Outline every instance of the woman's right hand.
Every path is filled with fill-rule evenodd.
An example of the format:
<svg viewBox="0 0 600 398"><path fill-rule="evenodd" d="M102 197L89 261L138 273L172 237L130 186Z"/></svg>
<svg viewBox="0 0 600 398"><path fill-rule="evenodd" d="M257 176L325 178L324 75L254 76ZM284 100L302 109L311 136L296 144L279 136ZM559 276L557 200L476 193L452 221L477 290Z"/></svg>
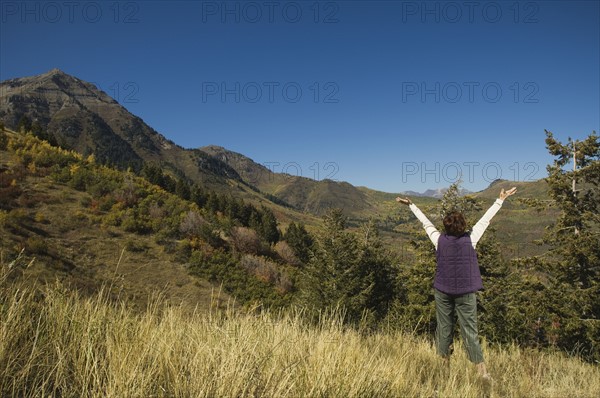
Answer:
<svg viewBox="0 0 600 398"><path fill-rule="evenodd" d="M505 200L508 197L516 193L518 188L514 187L507 191L506 192L503 188L501 191L499 197L501 200Z"/></svg>
<svg viewBox="0 0 600 398"><path fill-rule="evenodd" d="M412 204L411 200L408 198L404 198L398 197L397 196L396 201L403 204L408 205Z"/></svg>

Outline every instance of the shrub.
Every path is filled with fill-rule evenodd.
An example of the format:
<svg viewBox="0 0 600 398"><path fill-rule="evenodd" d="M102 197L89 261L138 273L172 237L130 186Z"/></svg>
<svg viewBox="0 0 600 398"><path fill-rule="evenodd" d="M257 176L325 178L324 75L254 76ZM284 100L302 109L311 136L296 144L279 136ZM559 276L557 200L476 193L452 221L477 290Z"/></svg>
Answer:
<svg viewBox="0 0 600 398"><path fill-rule="evenodd" d="M240 261L240 265L250 273L254 274L257 277L263 281L269 283L273 283L277 280L278 274L277 265L265 258L253 255L244 255Z"/></svg>
<svg viewBox="0 0 600 398"><path fill-rule="evenodd" d="M291 299L290 295L283 295L274 288L272 283L268 283L238 264L235 256L221 249L217 249L209 252L198 250L194 250L190 259L189 269L193 273L214 282L220 283L227 292L236 297L239 302L252 305L258 300L262 303L264 307L281 307L290 304ZM269 264L265 267L268 276ZM248 262L254 263L254 259Z"/></svg>
<svg viewBox="0 0 600 398"><path fill-rule="evenodd" d="M10 226L17 227L28 219L27 214L24 209L20 208L16 208L11 210L6 214L5 219L5 224L9 225Z"/></svg>
<svg viewBox="0 0 600 398"><path fill-rule="evenodd" d="M302 265L302 262L299 260L294 251L287 242L283 241L279 241L274 247L275 251L283 261L287 262L286 263L297 267Z"/></svg>
<svg viewBox="0 0 600 398"><path fill-rule="evenodd" d="M278 264L264 257L252 255L244 255L240 261L240 266L263 282L273 285L280 294L287 294L293 290L294 285L291 278L282 270Z"/></svg>
<svg viewBox="0 0 600 398"><path fill-rule="evenodd" d="M37 255L47 254L48 250L48 246L46 242L42 238L36 237L29 237L26 242L25 246L27 251L32 254L39 254Z"/></svg>
<svg viewBox="0 0 600 398"><path fill-rule="evenodd" d="M148 247L146 243L142 241L133 239L128 239L125 244L125 248L127 251L134 252L144 252L148 250Z"/></svg>
<svg viewBox="0 0 600 398"><path fill-rule="evenodd" d="M225 246L225 242L217 231L212 228L210 224L207 223L202 225L200 232L200 238L214 248L222 248Z"/></svg>
<svg viewBox="0 0 600 398"><path fill-rule="evenodd" d="M181 242L177 242L175 250L175 257L177 261L183 263L187 262L190 258L192 253L192 244L189 239L183 239Z"/></svg>
<svg viewBox="0 0 600 398"><path fill-rule="evenodd" d="M44 224L48 223L48 221L45 215L41 212L37 212L34 217L35 222Z"/></svg>
<svg viewBox="0 0 600 398"><path fill-rule="evenodd" d="M92 206L92 203L94 203L94 207L97 207L97 201L95 201L93 202L91 197L87 196L80 198L80 205L84 208L88 208Z"/></svg>
<svg viewBox="0 0 600 398"><path fill-rule="evenodd" d="M244 227L234 227L231 231L231 242L234 248L241 253L258 255L264 251L264 243L258 235L256 231L252 229Z"/></svg>
<svg viewBox="0 0 600 398"><path fill-rule="evenodd" d="M276 290L282 294L286 294L292 292L294 288L294 285L290 277L286 273L282 272L281 272L278 277L277 281L276 282Z"/></svg>
<svg viewBox="0 0 600 398"><path fill-rule="evenodd" d="M188 237L196 237L200 236L203 225L207 223L202 216L196 211L190 209L183 217L179 229L181 233Z"/></svg>

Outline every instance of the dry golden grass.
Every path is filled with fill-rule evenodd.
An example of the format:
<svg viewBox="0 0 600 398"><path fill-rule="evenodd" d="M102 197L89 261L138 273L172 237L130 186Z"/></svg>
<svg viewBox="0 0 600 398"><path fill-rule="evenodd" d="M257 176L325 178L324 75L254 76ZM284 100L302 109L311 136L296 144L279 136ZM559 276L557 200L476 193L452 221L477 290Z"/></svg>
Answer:
<svg viewBox="0 0 600 398"><path fill-rule="evenodd" d="M0 279L0 395L4 397L332 397L431 397L437 389L440 397L481 397L482 389L472 365L467 360L461 348L457 347L449 369L437 358L433 346L427 339L400 333L378 333L365 335L341 325L339 314L326 315L315 325L308 324L300 310L277 315L267 313L241 314L231 310L199 311L191 315L188 310L168 305L157 296L142 314L134 312L125 305L112 305L104 291L93 297L84 298L57 285L41 287L21 287L8 283L5 264ZM485 348L490 371L495 379L493 396L500 397L600 397L600 368L561 355L521 350L517 347Z"/></svg>

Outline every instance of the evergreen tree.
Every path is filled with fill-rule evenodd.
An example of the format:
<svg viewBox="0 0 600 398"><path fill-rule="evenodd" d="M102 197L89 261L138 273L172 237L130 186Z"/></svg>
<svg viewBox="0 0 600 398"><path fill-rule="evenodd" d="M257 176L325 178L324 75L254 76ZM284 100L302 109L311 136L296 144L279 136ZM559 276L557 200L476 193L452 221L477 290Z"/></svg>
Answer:
<svg viewBox="0 0 600 398"><path fill-rule="evenodd" d="M396 269L392 267L392 256L383 246L378 229L373 219L361 226L358 236L358 242L359 256L358 261L362 274L362 278L372 280L373 285L373 289L366 302L366 307L370 310L373 317L371 321L374 322L381 320L386 316L390 305L395 295L394 283L396 276Z"/></svg>
<svg viewBox="0 0 600 398"><path fill-rule="evenodd" d="M252 208L249 219L248 224L248 226L258 232L261 228L261 218L256 208Z"/></svg>
<svg viewBox="0 0 600 398"><path fill-rule="evenodd" d="M207 202L207 195L203 189L200 186L196 185L192 188L191 195L191 201L197 204L199 208L204 208Z"/></svg>
<svg viewBox="0 0 600 398"><path fill-rule="evenodd" d="M160 166L153 163L144 163L140 169L139 174L151 183L159 186L168 192L172 193L176 193L178 182L174 178L167 174L165 174ZM180 185L180 190L185 188ZM180 193L185 194L182 190ZM189 184L187 188L189 189Z"/></svg>
<svg viewBox="0 0 600 398"><path fill-rule="evenodd" d="M140 175L152 184L157 185L164 188L163 173L160 167L154 164L144 163L141 170Z"/></svg>
<svg viewBox="0 0 600 398"><path fill-rule="evenodd" d="M55 137L52 133L49 133L43 129L42 125L36 120L31 124L30 130L34 136L42 140L43 140L47 141L50 145L55 146L59 146L57 141Z"/></svg>
<svg viewBox="0 0 600 398"><path fill-rule="evenodd" d="M291 222L286 231L284 239L294 251L295 254L303 264L307 264L310 258L310 254L314 243L314 239L307 231L304 225Z"/></svg>
<svg viewBox="0 0 600 398"><path fill-rule="evenodd" d="M598 235L600 224L600 193L598 189L600 182L600 142L595 132L583 141L569 139L567 144L563 144L554 139L552 133L546 132L547 136L546 143L550 153L558 158L547 169L549 173L547 180L550 190L550 195L556 205L561 211L561 215L553 227L545 237L545 242L553 246L552 253L562 260L554 264L560 280L580 289L585 297L597 287L599 274L600 250ZM566 171L565 167L573 159L576 170Z"/></svg>
<svg viewBox="0 0 600 398"><path fill-rule="evenodd" d="M314 253L305 269L302 301L313 309L340 308L345 311L347 323L357 324L362 320L366 320L371 324L385 313L389 302L392 277L389 272L389 259L384 256L378 245L376 235L365 234L361 241L356 235L346 230L346 220L340 209L332 209L326 214L322 231L315 238Z"/></svg>
<svg viewBox="0 0 600 398"><path fill-rule="evenodd" d="M214 192L210 192L207 197L206 205L206 209L213 213L215 213L220 210L219 209L219 200L218 195Z"/></svg>
<svg viewBox="0 0 600 398"><path fill-rule="evenodd" d="M176 189L177 183L175 179L169 175L163 173L162 178L162 185L159 185L168 192L173 193L175 193Z"/></svg>
<svg viewBox="0 0 600 398"><path fill-rule="evenodd" d="M361 310L366 302L365 297L373 286L353 286L357 282L350 283L356 273L354 264L358 255L358 249L356 241L350 233L344 229L346 221L340 210L335 209L329 211L324 218L323 230L317 236L314 255L308 265L306 272L305 288L303 289L305 302L311 306L320 309L341 307L347 309L349 320L355 321L361 314ZM352 298L353 306L349 305Z"/></svg>
<svg viewBox="0 0 600 398"><path fill-rule="evenodd" d="M17 125L17 131L23 133L27 133L25 132L31 131L32 124L30 119L25 115L22 115Z"/></svg>
<svg viewBox="0 0 600 398"><path fill-rule="evenodd" d="M253 212L253 207L251 204L247 204L242 200L241 199L240 210L240 221L243 226L248 227L249 227L250 223L250 218Z"/></svg>
<svg viewBox="0 0 600 398"><path fill-rule="evenodd" d="M175 194L181 198L185 200L189 200L191 196L191 192L189 184L184 180L180 178L180 179L177 180L175 188Z"/></svg>
<svg viewBox="0 0 600 398"><path fill-rule="evenodd" d="M43 129L40 123L36 120L31 123L31 127L30 130L33 134L35 136L43 140L46 140L46 137L43 131Z"/></svg>
<svg viewBox="0 0 600 398"><path fill-rule="evenodd" d="M561 212L557 220L547 231L543 239L551 248L545 260L554 277L551 288L562 300L554 321L560 323L558 345L566 349L576 347L589 358L600 360L600 191L600 144L598 135L594 132L584 140L573 140L569 138L566 144L557 141L551 132L546 131L546 145L551 155L555 156L554 164L547 166L548 174L547 181L552 202ZM573 161L573 168L568 166Z"/></svg>
<svg viewBox="0 0 600 398"><path fill-rule="evenodd" d="M275 243L279 241L280 237L280 233L277 227L277 221L272 211L269 209L263 206L261 210L261 214L262 212L260 223L261 225L259 233L267 242L271 243Z"/></svg>
<svg viewBox="0 0 600 398"><path fill-rule="evenodd" d="M230 194L227 198L227 200L225 208L225 215L232 220L238 220L239 222L239 215L240 211L239 202Z"/></svg>

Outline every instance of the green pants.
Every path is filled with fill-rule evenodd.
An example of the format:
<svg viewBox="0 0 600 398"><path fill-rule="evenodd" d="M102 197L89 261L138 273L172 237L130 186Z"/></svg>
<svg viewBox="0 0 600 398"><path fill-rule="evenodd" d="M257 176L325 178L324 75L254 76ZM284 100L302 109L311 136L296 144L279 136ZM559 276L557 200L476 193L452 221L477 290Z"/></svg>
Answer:
<svg viewBox="0 0 600 398"><path fill-rule="evenodd" d="M447 357L450 355L450 346L452 345L455 322L455 317L458 317L460 330L467 352L469 360L475 364L483 362L483 354L479 341L477 323L477 300L475 292L457 296L448 295L435 289L434 294L435 298L437 323L436 338L437 351L440 356Z"/></svg>

